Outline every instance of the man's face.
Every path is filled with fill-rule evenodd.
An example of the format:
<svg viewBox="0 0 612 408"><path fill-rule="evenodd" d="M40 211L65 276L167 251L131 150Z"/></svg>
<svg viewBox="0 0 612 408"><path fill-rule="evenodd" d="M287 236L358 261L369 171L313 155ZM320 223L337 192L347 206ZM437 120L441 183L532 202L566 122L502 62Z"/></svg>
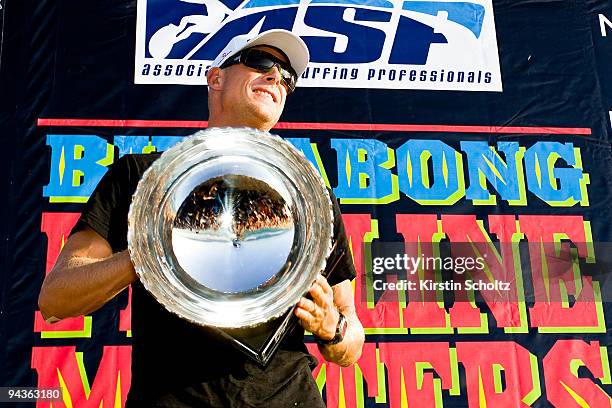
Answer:
<svg viewBox="0 0 612 408"><path fill-rule="evenodd" d="M242 64L236 64L222 70L223 80L221 95L223 110L244 125L264 130L268 130L274 126L282 114L287 94L287 90L281 80L281 75L276 67L266 73L259 72ZM257 46L253 48L265 51L286 62L288 61L281 53L270 47L264 46Z"/></svg>

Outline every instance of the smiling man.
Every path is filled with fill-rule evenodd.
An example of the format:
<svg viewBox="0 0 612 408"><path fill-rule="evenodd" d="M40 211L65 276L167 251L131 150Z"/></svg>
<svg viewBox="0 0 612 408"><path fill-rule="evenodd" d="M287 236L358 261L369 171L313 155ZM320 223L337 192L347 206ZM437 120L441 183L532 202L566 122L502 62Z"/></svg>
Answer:
<svg viewBox="0 0 612 408"><path fill-rule="evenodd" d="M309 55L306 46L301 39L290 32L282 30L272 30L255 37L247 35L235 37L212 63L207 75L209 91L209 126L247 126L263 130L269 130L276 124L283 110L287 96L294 90L298 77L304 70L308 62Z"/></svg>
<svg viewBox="0 0 612 408"><path fill-rule="evenodd" d="M113 299L131 283L133 288L132 309L132 381L126 407L244 407L248 406L287 407L322 407L323 402L311 373L316 361L307 351L303 341L305 328L313 334L325 359L344 366L352 364L359 358L364 340L363 329L356 315L351 282L355 272L338 206L334 197L334 249L328 261L328 279L319 277L310 290L310 299L303 297L294 310L303 328L297 328L287 334L277 352L265 368L260 367L228 344L201 327L193 325L168 312L149 294L138 280L127 250L127 215L132 196L143 173L160 154L126 155L111 166L93 194L58 258L56 264L43 283L39 299L40 310L48 321L91 313ZM251 127L267 131L276 124L283 110L287 95L292 92L309 59L308 50L300 38L285 30L273 30L260 34L235 37L216 58L207 74L209 93L209 127Z"/></svg>

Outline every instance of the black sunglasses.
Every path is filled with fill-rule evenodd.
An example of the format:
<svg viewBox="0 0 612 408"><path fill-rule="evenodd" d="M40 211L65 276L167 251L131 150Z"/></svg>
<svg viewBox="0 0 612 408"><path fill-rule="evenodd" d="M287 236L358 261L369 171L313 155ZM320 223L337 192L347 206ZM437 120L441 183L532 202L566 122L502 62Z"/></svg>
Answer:
<svg viewBox="0 0 612 408"><path fill-rule="evenodd" d="M248 48L231 57L220 66L221 69L240 63L248 67L256 70L260 72L268 72L277 66L281 75L281 79L287 90L287 93L291 93L295 90L297 79L297 74L290 64L279 59L273 55L265 51L252 48Z"/></svg>

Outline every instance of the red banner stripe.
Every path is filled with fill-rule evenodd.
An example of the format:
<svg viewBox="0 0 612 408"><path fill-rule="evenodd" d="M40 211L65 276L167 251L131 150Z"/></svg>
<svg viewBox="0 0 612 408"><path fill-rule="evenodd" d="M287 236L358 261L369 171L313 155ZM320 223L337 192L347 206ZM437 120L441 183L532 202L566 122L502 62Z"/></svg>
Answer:
<svg viewBox="0 0 612 408"><path fill-rule="evenodd" d="M534 134L559 134L582 135L592 135L591 129L587 128L545 127L482 126L462 125L427 125L393 124L340 123L289 122L279 122L275 127L276 129L331 130L362 131L444 132L504 134L511 133ZM102 119L72 119L38 118L37 126L88 127L116 127L123 128L127 127L138 128L205 128L209 125L207 121L161 120L124 120Z"/></svg>

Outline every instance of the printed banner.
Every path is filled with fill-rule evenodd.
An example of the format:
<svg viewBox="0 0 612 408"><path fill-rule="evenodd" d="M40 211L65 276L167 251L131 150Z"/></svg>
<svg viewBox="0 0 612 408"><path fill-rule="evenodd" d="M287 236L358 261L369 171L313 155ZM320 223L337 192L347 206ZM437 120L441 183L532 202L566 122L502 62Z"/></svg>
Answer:
<svg viewBox="0 0 612 408"><path fill-rule="evenodd" d="M234 8L229 1L139 0L136 51L135 84L177 84L206 85L206 73L211 63L234 36L249 33L257 33L272 29L290 30L302 38L310 49L311 61L300 81L300 86L313 87L492 91L502 91L502 80L500 71L493 8L490 0L477 0L473 2L455 1L372 0L358 1L337 0L327 1L319 0L311 1L245 0Z"/></svg>
<svg viewBox="0 0 612 408"><path fill-rule="evenodd" d="M15 402L14 407L122 407L132 382L132 293L128 288L95 313L46 323L37 305L40 288L96 186L112 164L125 155L161 152L208 125L206 73L211 61L234 35L280 27L302 36L313 60L289 97L280 123L272 130L304 153L339 201L357 272L353 285L357 315L365 328L366 340L360 361L347 368L326 362L309 334L305 345L320 362L312 373L328 407L610 407L612 402L610 273L612 233L612 2L608 0L569 2L498 0L445 1L391 0L284 1L254 0L114 0L110 2L56 2L48 0L0 0L0 121L4 159L0 161L3 221L0 225L0 387L62 390L61 401Z"/></svg>

